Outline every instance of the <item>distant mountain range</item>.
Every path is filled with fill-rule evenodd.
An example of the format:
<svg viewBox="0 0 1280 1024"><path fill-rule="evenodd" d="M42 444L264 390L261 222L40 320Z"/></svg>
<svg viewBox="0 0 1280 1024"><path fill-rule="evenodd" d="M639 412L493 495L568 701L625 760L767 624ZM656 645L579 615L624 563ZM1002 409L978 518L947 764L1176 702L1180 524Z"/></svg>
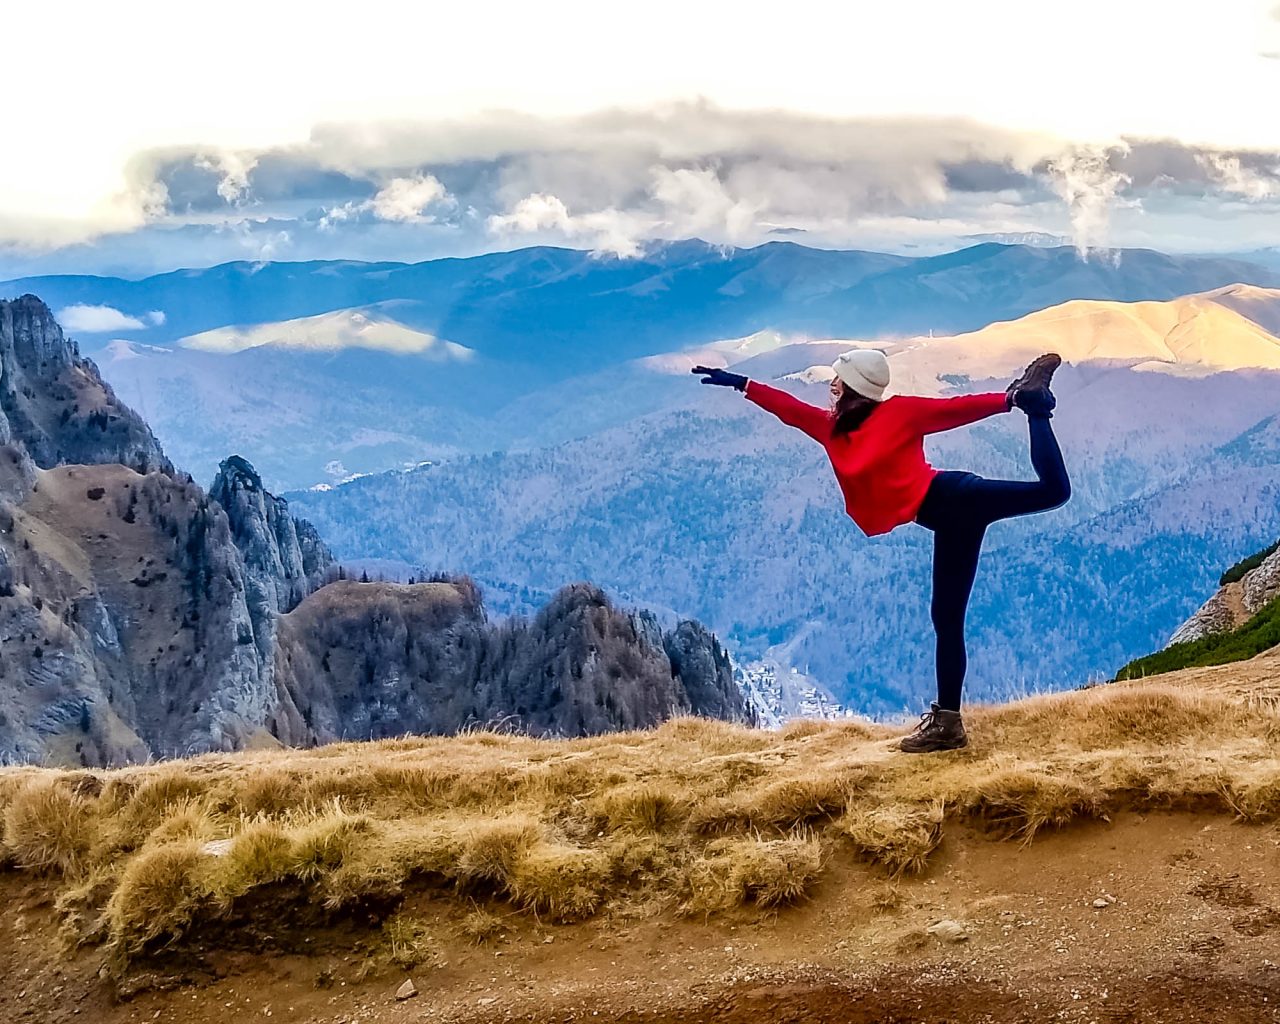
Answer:
<svg viewBox="0 0 1280 1024"><path fill-rule="evenodd" d="M106 305L141 320L157 310L165 317L139 337L149 343L169 343L214 328L272 323L398 300L398 321L505 361L554 362L560 371L583 368L605 349L611 358L631 358L701 340L744 334L768 326L837 336L966 331L1075 298L1120 300L1165 299L1237 282L1280 286L1280 271L1244 261L1217 257L1173 256L1150 250L1119 250L1083 263L1071 247L985 243L947 254L918 258L859 251L820 250L785 241L745 249L721 248L694 240L662 244L638 259L603 258L578 250L544 247L414 264L338 262L227 264L203 270L182 270L134 281L108 277L62 276L27 278L0 284L0 297L34 292L57 308L77 304Z"/></svg>
<svg viewBox="0 0 1280 1024"><path fill-rule="evenodd" d="M136 324L78 336L124 399L144 413L176 460L207 480L226 451L246 452L271 486L293 487L455 455L562 442L604 425L597 415L584 425L559 406L560 384L637 359L769 329L789 335L867 339L970 331L1073 299L1164 300L1236 283L1280 287L1280 270L1229 258L1172 256L1148 250L1127 250L1083 263L1071 247L985 243L941 256L918 258L854 251L815 250L785 241L727 251L695 240L657 246L641 259L622 260L548 247L423 263L237 263L129 280L78 276L32 278L0 284L0 296L36 291L58 309L81 305L117 311L101 324Z"/></svg>

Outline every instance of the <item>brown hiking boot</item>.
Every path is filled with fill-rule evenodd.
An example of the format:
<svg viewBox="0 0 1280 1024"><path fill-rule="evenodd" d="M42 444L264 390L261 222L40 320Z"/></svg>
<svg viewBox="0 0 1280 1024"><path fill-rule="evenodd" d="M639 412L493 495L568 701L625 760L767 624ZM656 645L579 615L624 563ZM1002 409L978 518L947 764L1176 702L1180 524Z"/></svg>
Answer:
<svg viewBox="0 0 1280 1024"><path fill-rule="evenodd" d="M960 712L941 709L937 703L933 701L930 711L922 715L920 723L913 732L902 739L899 745L901 751L909 753L923 753L960 749L967 746L967 737Z"/></svg>
<svg viewBox="0 0 1280 1024"><path fill-rule="evenodd" d="M1015 397L1019 391L1036 392L1048 392L1054 374L1061 364L1061 356L1055 353L1047 353L1033 360L1020 377L1011 383L1006 390L1006 396L1011 408L1015 403Z"/></svg>

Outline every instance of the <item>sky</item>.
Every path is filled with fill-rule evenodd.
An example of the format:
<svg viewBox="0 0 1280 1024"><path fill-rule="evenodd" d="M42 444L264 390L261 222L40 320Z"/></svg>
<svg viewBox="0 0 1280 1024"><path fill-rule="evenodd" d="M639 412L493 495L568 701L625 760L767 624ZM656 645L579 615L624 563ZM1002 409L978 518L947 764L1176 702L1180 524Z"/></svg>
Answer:
<svg viewBox="0 0 1280 1024"><path fill-rule="evenodd" d="M365 0L361 5L225 0L216 6L124 1L112 4L49 0L8 10L0 93L7 97L0 165L0 272L104 271L134 274L232 259L420 259L551 242L627 259L655 238L698 236L736 246L784 237L824 246L936 251L976 238L1037 232L1068 239L1084 253L1127 244L1177 250L1247 251L1280 241L1280 120L1269 114L1280 94L1280 5L1273 0L999 0L765 4L653 0L642 7L563 1L442 5Z"/></svg>

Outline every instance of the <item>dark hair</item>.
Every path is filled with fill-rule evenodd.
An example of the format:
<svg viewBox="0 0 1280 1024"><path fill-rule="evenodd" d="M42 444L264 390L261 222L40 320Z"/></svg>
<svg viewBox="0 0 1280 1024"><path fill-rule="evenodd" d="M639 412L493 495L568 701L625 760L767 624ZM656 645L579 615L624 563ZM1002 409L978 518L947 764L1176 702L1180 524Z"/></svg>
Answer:
<svg viewBox="0 0 1280 1024"><path fill-rule="evenodd" d="M833 437L848 434L857 430L880 404L878 400L872 399L862 395L845 385L834 409Z"/></svg>

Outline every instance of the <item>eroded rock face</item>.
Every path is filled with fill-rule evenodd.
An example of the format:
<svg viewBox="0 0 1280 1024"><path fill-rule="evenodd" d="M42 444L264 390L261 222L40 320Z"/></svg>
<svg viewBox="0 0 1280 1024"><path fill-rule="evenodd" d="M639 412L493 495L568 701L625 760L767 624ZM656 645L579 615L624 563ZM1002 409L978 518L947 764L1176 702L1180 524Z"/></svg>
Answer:
<svg viewBox="0 0 1280 1024"><path fill-rule="evenodd" d="M99 764L239 747L259 733L275 705L275 690L255 645L242 565L225 512L192 483L159 472L143 475L121 465L60 467L39 472L27 500L0 515L7 586L0 586L0 633L5 639L0 667L0 760L42 759Z"/></svg>
<svg viewBox="0 0 1280 1024"><path fill-rule="evenodd" d="M1249 615L1255 614L1271 601L1280 595L1280 549L1270 555L1256 568L1245 575L1241 580L1242 604Z"/></svg>
<svg viewBox="0 0 1280 1024"><path fill-rule="evenodd" d="M1175 631L1168 642L1168 646L1196 640L1207 636L1231 631L1240 627L1272 600L1280 596L1280 550L1277 550L1237 581L1224 585L1192 616Z"/></svg>
<svg viewBox="0 0 1280 1024"><path fill-rule="evenodd" d="M753 721L718 642L698 624L686 623L666 637L651 614L620 611L594 586L578 583L562 589L533 619L489 625L474 583L465 579L412 585L344 582L328 584L281 619L275 666L282 710L271 727L283 742L298 744L387 737L407 733L448 734L469 726L500 727L541 735L579 736L653 726L676 714L696 713L741 722ZM676 651L678 670L667 651Z"/></svg>
<svg viewBox="0 0 1280 1024"><path fill-rule="evenodd" d="M19 442L41 469L69 463L119 463L143 472L173 470L154 435L140 417L118 400L90 360L81 357L74 343L67 339L47 306L35 296L27 295L11 301L0 300L0 443Z"/></svg>
<svg viewBox="0 0 1280 1024"><path fill-rule="evenodd" d="M242 558L248 607L258 654L269 675L273 670L277 616L290 611L321 585L325 573L333 563L333 557L309 523L290 516L287 501L268 492L251 464L241 456L231 456L222 462L209 494L227 513L233 541Z"/></svg>
<svg viewBox="0 0 1280 1024"><path fill-rule="evenodd" d="M734 679L731 661L715 636L702 623L686 619L664 638L664 645L674 674L681 682L688 696L693 714L731 721L754 722L754 714Z"/></svg>
<svg viewBox="0 0 1280 1024"><path fill-rule="evenodd" d="M263 608L282 613L290 611L321 584L324 573L333 563L333 557L310 523L290 516L287 501L268 492L251 464L241 456L231 456L223 461L208 495L227 511L234 541L243 555L254 599L260 599Z"/></svg>

